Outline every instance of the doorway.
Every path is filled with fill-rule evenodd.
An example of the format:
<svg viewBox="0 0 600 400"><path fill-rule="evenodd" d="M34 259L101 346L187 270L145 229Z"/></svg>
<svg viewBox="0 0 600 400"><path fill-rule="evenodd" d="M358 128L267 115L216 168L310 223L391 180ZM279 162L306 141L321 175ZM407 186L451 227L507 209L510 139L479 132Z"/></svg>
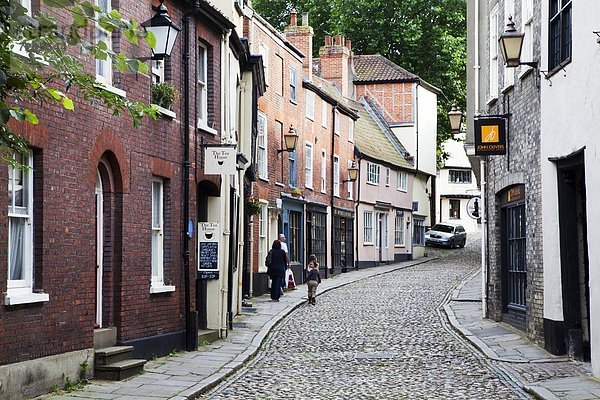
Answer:
<svg viewBox="0 0 600 400"><path fill-rule="evenodd" d="M587 243L586 193L585 178L584 155L582 151L575 155L557 162L558 186L559 222L561 277L566 348L569 355L577 359L590 361L590 332L589 265Z"/></svg>
<svg viewBox="0 0 600 400"><path fill-rule="evenodd" d="M103 218L104 218L103 207L104 201L102 179L98 169L95 194L96 200L96 314L94 327L95 329L103 327L102 320L103 278L103 239L104 233Z"/></svg>

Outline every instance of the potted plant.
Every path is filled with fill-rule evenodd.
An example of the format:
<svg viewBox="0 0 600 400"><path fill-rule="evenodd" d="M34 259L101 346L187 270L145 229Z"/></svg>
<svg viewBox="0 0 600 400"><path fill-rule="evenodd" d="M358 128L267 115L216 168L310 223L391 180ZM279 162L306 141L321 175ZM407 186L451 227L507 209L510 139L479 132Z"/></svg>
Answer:
<svg viewBox="0 0 600 400"><path fill-rule="evenodd" d="M160 83L152 83L151 89L152 97L152 103L157 105L165 109L170 110L172 105L177 97L177 92L174 84L170 82L162 82Z"/></svg>
<svg viewBox="0 0 600 400"><path fill-rule="evenodd" d="M298 188L293 188L291 191L291 195L295 197L301 197L302 195L302 193L300 189Z"/></svg>
<svg viewBox="0 0 600 400"><path fill-rule="evenodd" d="M257 197L253 196L248 196L246 199L245 205L245 209L247 213L251 216L257 215L260 214L261 210L261 205Z"/></svg>

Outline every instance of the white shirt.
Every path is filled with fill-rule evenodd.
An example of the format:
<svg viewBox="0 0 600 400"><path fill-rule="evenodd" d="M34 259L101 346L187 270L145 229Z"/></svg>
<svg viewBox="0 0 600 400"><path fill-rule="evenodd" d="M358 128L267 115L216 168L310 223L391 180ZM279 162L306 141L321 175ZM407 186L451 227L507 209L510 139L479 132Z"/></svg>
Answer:
<svg viewBox="0 0 600 400"><path fill-rule="evenodd" d="M281 242L281 248L286 252L284 253L288 254L288 250L287 243L283 242Z"/></svg>

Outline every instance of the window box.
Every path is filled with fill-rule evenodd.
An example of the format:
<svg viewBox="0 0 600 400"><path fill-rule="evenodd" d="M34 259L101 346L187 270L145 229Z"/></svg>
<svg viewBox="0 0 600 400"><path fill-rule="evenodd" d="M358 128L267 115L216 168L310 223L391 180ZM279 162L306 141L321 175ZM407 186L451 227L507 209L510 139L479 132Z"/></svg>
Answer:
<svg viewBox="0 0 600 400"><path fill-rule="evenodd" d="M175 286L171 285L151 285L150 290L150 294L157 294L162 293L175 292L176 288Z"/></svg>
<svg viewBox="0 0 600 400"><path fill-rule="evenodd" d="M49 294L45 293L33 293L15 294L11 294L10 292L5 295L5 300L4 302L5 306L11 306L25 304L30 304L44 302L49 302Z"/></svg>

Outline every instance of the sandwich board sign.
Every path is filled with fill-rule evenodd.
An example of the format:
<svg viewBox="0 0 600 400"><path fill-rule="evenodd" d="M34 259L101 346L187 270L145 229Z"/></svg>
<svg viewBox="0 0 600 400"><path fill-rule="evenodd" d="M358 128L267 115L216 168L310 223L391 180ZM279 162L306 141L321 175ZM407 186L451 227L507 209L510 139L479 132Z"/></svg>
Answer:
<svg viewBox="0 0 600 400"><path fill-rule="evenodd" d="M198 260L197 279L219 279L219 243L220 235L219 224L215 222L200 222L198 225Z"/></svg>

